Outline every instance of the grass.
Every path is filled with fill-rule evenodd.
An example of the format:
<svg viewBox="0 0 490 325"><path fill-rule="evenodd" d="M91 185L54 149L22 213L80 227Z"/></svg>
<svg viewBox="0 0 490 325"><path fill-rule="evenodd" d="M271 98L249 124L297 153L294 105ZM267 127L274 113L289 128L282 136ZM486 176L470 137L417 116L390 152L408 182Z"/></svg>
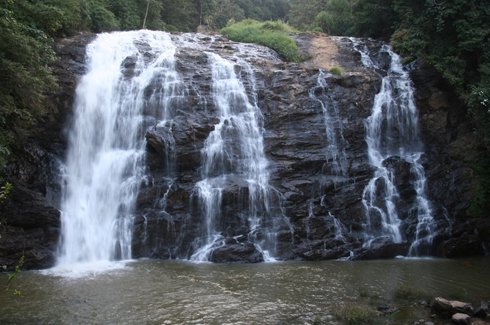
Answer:
<svg viewBox="0 0 490 325"><path fill-rule="evenodd" d="M375 322L377 315L376 311L368 306L359 304L349 304L344 306L340 309L336 315L338 319L342 321L342 324L354 325L367 324L372 324Z"/></svg>
<svg viewBox="0 0 490 325"><path fill-rule="evenodd" d="M251 19L247 19L229 25L221 30L222 33L230 39L234 41L260 44L272 48L286 61L299 62L303 60L303 58L298 48L296 43L289 33L295 31L287 24L280 21L267 21L261 22Z"/></svg>
<svg viewBox="0 0 490 325"><path fill-rule="evenodd" d="M341 67L337 65L332 66L329 70L329 72L335 75L340 76L344 73L344 69Z"/></svg>

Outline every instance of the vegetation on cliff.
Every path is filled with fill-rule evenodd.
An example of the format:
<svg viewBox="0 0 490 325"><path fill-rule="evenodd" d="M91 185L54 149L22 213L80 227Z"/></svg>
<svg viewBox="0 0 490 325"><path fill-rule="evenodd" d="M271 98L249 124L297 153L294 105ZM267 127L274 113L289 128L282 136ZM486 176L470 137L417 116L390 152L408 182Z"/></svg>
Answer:
<svg viewBox="0 0 490 325"><path fill-rule="evenodd" d="M269 47L277 51L279 55L288 61L300 61L302 57L296 43L288 34L294 30L291 27L283 22L279 21L270 21L260 22L255 20L248 19L235 23L231 23L220 31L229 38L235 41L261 44Z"/></svg>

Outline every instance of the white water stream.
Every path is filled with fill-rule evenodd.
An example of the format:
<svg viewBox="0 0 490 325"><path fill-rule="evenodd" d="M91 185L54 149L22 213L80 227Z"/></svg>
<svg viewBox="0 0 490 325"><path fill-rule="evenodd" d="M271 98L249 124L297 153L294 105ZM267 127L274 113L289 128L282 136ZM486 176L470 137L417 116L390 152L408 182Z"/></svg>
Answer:
<svg viewBox="0 0 490 325"><path fill-rule="evenodd" d="M161 93L175 93L176 77L174 66L175 49L168 34L162 32L136 31L101 34L87 47L88 66L86 75L81 79L77 88L74 115L69 137L69 148L66 160L66 172L62 202L62 237L57 268L70 270L84 268L73 264L101 263L105 265L111 261L131 258L131 246L134 203L144 174L145 147L144 132L145 124L165 123L169 118L168 97ZM160 92L145 97L144 92L147 86L155 80L163 85ZM144 108L158 110L156 121L144 121L143 114ZM125 75L130 69L121 69L125 65L133 66L131 75Z"/></svg>
<svg viewBox="0 0 490 325"><path fill-rule="evenodd" d="M266 260L270 257L269 251L262 246L267 244L267 238L275 234L267 232L266 239L258 239L254 237L259 228L263 227L264 218L270 214L270 193L268 165L264 152L262 121L262 114L256 103L250 100L243 82L234 70L237 64L214 53L207 52L212 71L213 96L220 120L206 140L202 153L203 158L202 179L196 186L201 204L204 211L205 225L202 238L198 244L200 248L192 255L191 260L198 261L207 261L212 250L223 245L223 235L224 229L219 229L219 219L224 217L221 210L223 192L231 181L242 180L247 183L248 195L248 217L249 239L264 256ZM245 74L252 85L251 90L255 91L255 82L252 70L248 63L241 61L240 69L245 69Z"/></svg>
<svg viewBox="0 0 490 325"><path fill-rule="evenodd" d="M430 244L435 232L435 224L432 214L432 210L426 192L426 179L424 169L421 163L421 158L423 151L418 128L418 117L414 99L412 84L407 71L404 70L399 56L385 44L380 51L389 55L391 62L387 74L382 80L381 90L375 97L371 115L366 121L366 142L368 146L368 154L370 163L376 169L372 178L364 190L362 201L366 211L365 246L369 247L376 239L387 239L392 242L399 243L407 239L400 229L402 222L399 215L398 207L400 199L393 170L389 168L389 159L398 159L409 164L413 187L416 193L415 201L411 208L410 215L416 218L417 222L416 237L411 246L409 254L415 256L428 254L419 248L423 243ZM366 68L371 68L375 65L366 52L366 48L354 43L354 48L361 53L362 61Z"/></svg>

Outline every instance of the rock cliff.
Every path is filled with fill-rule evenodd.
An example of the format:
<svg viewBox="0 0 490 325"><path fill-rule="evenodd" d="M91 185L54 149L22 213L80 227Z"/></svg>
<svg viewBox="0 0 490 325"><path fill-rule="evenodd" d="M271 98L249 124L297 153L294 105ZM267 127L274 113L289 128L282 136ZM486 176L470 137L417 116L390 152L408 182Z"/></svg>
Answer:
<svg viewBox="0 0 490 325"><path fill-rule="evenodd" d="M380 69L366 69L362 64L361 53L354 48L353 39L327 37L320 34L297 34L298 45L312 58L303 63L285 63L265 48L235 43L218 36L197 35L179 36L176 54L176 68L186 86L186 97L178 103L171 128L148 124L144 136L147 142L146 165L147 174L137 197L132 240L133 257L190 258L203 227L202 210L195 188L201 178L202 152L207 138L220 120L212 96L212 75L208 55L194 43L202 44L207 50L234 61L244 60L252 64L256 80L243 79L249 95L256 89L257 103L263 115L264 147L274 199L271 203L286 220L276 231L275 257L283 259L391 258L398 255L406 255L415 236L417 222L409 209L414 200L413 176L403 160L392 158L385 166L397 179L396 187L400 195L399 214L402 221L403 240L398 243L379 241L369 246L364 245L365 211L362 194L374 172L369 160L365 138L365 121L370 116L375 96L380 91L381 81L386 72ZM54 67L62 89L51 97L52 114L27 143L20 159L9 167L9 174L15 188L1 214L6 216L6 224L0 237L0 264L12 267L23 253L28 268L44 268L53 265L60 234L60 207L62 163L67 148L66 127L71 116L76 83L85 70L85 46L93 39L94 35L80 35L59 41L56 47L60 60ZM467 211L474 193L472 146L474 142L471 124L465 117L464 107L434 70L421 61L411 67L425 153L421 159L428 181L428 196L432 204L437 233L432 242L431 255L452 257L484 254L489 244L490 222L471 218ZM241 179L229 178L223 188L219 227L225 238L225 245L213 251L209 259L216 262L261 262L263 257L247 239L246 216L250 211L248 187ZM363 44L380 65L389 65L388 59L379 53L382 43L366 39ZM341 149L341 157L328 156L328 139L330 131L335 131L337 144ZM134 63L129 56L122 68L129 79L133 73ZM342 67L342 74L327 73L334 66ZM238 62L235 68L238 75L247 74ZM326 122L326 110L336 114ZM149 118L155 112L147 111Z"/></svg>

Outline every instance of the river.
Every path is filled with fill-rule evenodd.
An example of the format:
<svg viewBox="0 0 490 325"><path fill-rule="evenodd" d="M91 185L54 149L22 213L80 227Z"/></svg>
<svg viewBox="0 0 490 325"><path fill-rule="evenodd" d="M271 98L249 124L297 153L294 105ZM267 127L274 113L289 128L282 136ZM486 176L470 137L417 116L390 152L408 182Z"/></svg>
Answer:
<svg viewBox="0 0 490 325"><path fill-rule="evenodd" d="M420 319L430 320L430 309L417 303L418 299L412 298L407 300L394 298L401 292L462 299L474 302L490 299L490 284L489 280L490 258L456 260L438 259L404 259L369 261L282 262L253 264L224 264L192 263L181 261L143 260L126 262L124 267L112 271L78 277L63 276L39 271L21 272L12 282L9 290L0 290L0 324L303 324L321 320L328 324L335 324L336 315L341 314L345 305L359 305L374 310L381 304L391 304L400 309L392 315L378 317L379 323L394 324L411 324ZM0 278L0 287L5 288L7 284L7 277L4 273ZM20 296L12 294L15 288L21 292Z"/></svg>

